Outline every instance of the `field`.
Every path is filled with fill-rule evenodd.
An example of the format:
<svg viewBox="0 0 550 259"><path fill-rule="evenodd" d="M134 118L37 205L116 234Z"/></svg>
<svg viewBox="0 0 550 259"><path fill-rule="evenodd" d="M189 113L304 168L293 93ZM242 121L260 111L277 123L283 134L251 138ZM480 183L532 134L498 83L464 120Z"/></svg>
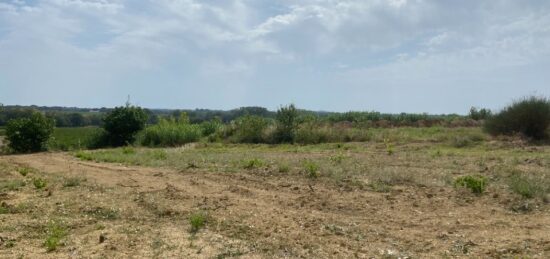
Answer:
<svg viewBox="0 0 550 259"><path fill-rule="evenodd" d="M0 157L0 257L36 257L47 258L70 257L118 258L122 257L181 258L388 258L457 257L548 258L550 254L550 196L550 147L529 145L521 141L488 140L478 129L406 129L376 130L370 142L309 145L260 145L197 143L171 149L124 148L66 153L44 153ZM473 193L470 189L458 186L456 179L468 175L485 177L488 187L481 193Z"/></svg>
<svg viewBox="0 0 550 259"><path fill-rule="evenodd" d="M65 150L63 151L72 150L85 149L88 145L94 135L100 129L97 127L70 127L66 128L55 128L52 138L48 144L48 149L53 150Z"/></svg>

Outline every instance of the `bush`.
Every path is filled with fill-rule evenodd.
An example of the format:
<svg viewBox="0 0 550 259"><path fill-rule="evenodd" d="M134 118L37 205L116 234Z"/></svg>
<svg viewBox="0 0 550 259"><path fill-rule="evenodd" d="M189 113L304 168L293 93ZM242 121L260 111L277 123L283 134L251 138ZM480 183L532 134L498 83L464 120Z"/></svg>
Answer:
<svg viewBox="0 0 550 259"><path fill-rule="evenodd" d="M470 189L473 193L480 194L484 192L486 188L487 184L487 181L485 177L481 176L475 176L469 175L467 176L460 177L456 179L455 178L454 186L457 187L464 187Z"/></svg>
<svg viewBox="0 0 550 259"><path fill-rule="evenodd" d="M142 145L154 147L168 147L179 146L188 143L198 141L202 135L203 129L198 125L190 124L183 122L179 122L172 120L162 120L156 125L147 127L141 136L139 141Z"/></svg>
<svg viewBox="0 0 550 259"><path fill-rule="evenodd" d="M234 141L240 143L260 143L265 142L264 132L267 128L269 124L266 119L258 116L252 115L247 115L234 120Z"/></svg>
<svg viewBox="0 0 550 259"><path fill-rule="evenodd" d="M54 123L52 120L48 119L42 114L38 112L34 112L30 117L11 120L8 123L6 129L6 135L9 142L9 147L15 152L19 153L36 152L45 150L47 142L53 133Z"/></svg>
<svg viewBox="0 0 550 259"><path fill-rule="evenodd" d="M550 124L550 102L548 99L541 97L529 97L515 102L511 105L502 110L502 111L486 120L484 127L485 131L492 135L506 135L521 134L532 139L539 140L548 136L546 132Z"/></svg>
<svg viewBox="0 0 550 259"><path fill-rule="evenodd" d="M295 133L297 125L297 118L298 114L297 110L293 104L289 104L291 105L285 107L281 107L277 112L276 119L277 123L277 127L274 136L274 141L277 143L293 143L295 138Z"/></svg>
<svg viewBox="0 0 550 259"><path fill-rule="evenodd" d="M117 107L112 111L108 113L104 120L104 129L106 130L109 143L113 146L122 146L134 142L136 134L141 130L144 129L147 118L147 113L141 108L127 104L125 107Z"/></svg>

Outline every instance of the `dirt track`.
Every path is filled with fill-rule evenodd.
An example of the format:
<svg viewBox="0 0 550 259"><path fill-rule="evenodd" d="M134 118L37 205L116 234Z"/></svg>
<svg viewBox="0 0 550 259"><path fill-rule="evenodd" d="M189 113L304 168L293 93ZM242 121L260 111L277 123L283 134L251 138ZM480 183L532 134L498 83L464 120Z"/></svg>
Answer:
<svg viewBox="0 0 550 259"><path fill-rule="evenodd" d="M37 198L36 209L47 215L59 215L60 204L64 204L67 213L63 214L70 224L69 243L56 252L47 254L38 239L27 238L25 230L1 236L18 240L18 244L12 249L1 248L0 257L10 257L21 255L47 257L69 256L82 257L180 257L203 258L241 256L245 258L297 257L312 258L431 257L502 257L527 255L538 258L550 258L550 216L548 206L526 213L513 212L510 208L510 197L489 193L479 197L447 187L425 187L399 186L388 193L379 193L365 190L347 189L306 179L302 177L277 176L246 172L229 174L122 166L81 161L60 152L29 155L0 157L0 161L8 164L36 168L47 177L85 177L87 184L69 192L57 185L49 187L50 196L46 197L40 192L10 193L4 201L13 204ZM193 237L189 232L188 214L198 210L209 212L208 226ZM120 216L113 220L90 219L80 215L89 208L108 208L116 208ZM2 226L17 224L32 225L33 219L0 215ZM99 234L108 237L104 243L97 243ZM100 223L105 227L100 229L93 227Z"/></svg>

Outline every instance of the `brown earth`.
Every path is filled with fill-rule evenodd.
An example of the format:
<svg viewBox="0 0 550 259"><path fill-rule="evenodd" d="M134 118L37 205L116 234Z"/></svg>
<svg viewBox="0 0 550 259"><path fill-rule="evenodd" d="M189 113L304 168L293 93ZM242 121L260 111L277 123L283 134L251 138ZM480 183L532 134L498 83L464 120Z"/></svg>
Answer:
<svg viewBox="0 0 550 259"><path fill-rule="evenodd" d="M547 204L525 204L536 208L527 212L517 212L510 209L513 198L506 195L491 193L480 196L446 187L397 186L388 193L344 188L298 176L281 176L246 172L238 173L217 173L123 166L80 161L66 154L58 153L37 154L0 157L0 163L6 163L10 169L5 178L22 178L14 168L24 166L37 169L36 174L50 180L46 190L40 191L26 185L22 190L1 193L0 200L6 207L26 204L24 212L0 215L0 257L15 258L20 256L28 258L152 258L221 258L230 257L253 258L396 258L489 257L500 258L528 256L534 258L550 258L550 215ZM44 227L52 219L62 219L69 228L65 244L49 254L44 247ZM190 233L189 215L197 210L208 213L207 226L195 234ZM62 187L62 180L69 177L80 177L85 179L80 186L69 188ZM10 239L12 246L5 245Z"/></svg>

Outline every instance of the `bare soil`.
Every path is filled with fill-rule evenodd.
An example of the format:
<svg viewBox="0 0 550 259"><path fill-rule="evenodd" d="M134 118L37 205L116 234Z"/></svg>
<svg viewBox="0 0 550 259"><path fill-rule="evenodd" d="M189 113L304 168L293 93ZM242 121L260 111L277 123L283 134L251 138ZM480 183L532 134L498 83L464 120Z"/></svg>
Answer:
<svg viewBox="0 0 550 259"><path fill-rule="evenodd" d="M550 213L547 204L524 204L526 211L511 210L516 200L511 195L489 192L481 196L447 187L397 186L387 193L345 188L297 176L251 173L246 171L235 173L218 173L125 166L81 161L62 153L42 153L38 154L0 157L0 162L7 166L7 172L0 176L6 179L29 179L39 176L49 180L45 190L37 190L30 184L20 189L1 193L0 200L4 207L23 207L16 213L0 214L0 258L153 258L221 258L230 257L253 258L399 258L484 257L502 258L528 256L534 258L550 258ZM44 246L45 227L50 220L61 220L67 225L68 233L63 245L49 253ZM190 232L189 215L198 211L208 213L206 226L194 234ZM64 187L62 182L71 177L84 178L80 186ZM23 166L38 170L23 177L14 169Z"/></svg>

